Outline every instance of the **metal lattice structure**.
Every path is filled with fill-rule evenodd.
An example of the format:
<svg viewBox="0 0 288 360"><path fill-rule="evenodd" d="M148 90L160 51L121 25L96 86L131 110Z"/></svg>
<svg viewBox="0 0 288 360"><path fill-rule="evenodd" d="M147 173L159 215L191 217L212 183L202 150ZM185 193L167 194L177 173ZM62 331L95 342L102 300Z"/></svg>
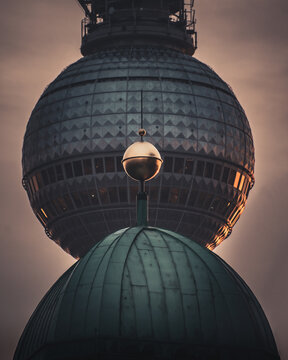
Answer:
<svg viewBox="0 0 288 360"><path fill-rule="evenodd" d="M228 236L243 210L254 181L254 150L251 132L246 116L230 87L210 68L194 58L177 51L161 47L128 47L120 49L102 50L81 59L67 68L47 87L33 111L27 127L23 148L23 181L33 210L51 238L75 257L83 256L93 244L119 228L136 224L135 203L137 184L127 178L120 162L126 147L138 139L141 114L141 90L143 93L143 117L148 141L155 144L165 162L158 177L147 186L149 196L150 224L170 229L185 235L212 249Z"/></svg>
<svg viewBox="0 0 288 360"><path fill-rule="evenodd" d="M158 0L77 0L84 11L85 15L81 25L81 32L82 40L81 51L83 55L89 55L101 49L105 49L126 46L128 42L132 46L152 45L157 46L161 45L170 48L192 55L193 55L197 47L197 34L195 30L195 21L194 0L170 0L168 1Z"/></svg>

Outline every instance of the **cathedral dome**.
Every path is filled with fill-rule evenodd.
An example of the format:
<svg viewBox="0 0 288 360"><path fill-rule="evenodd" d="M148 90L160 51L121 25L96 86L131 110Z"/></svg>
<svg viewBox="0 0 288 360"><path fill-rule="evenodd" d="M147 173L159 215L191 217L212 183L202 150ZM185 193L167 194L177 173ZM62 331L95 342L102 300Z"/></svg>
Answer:
<svg viewBox="0 0 288 360"><path fill-rule="evenodd" d="M268 322L257 300L242 279L226 263L213 253L187 238L170 231L149 227L136 227L120 230L110 235L97 244L59 279L42 300L32 316L19 342L15 355L14 360L55 359L59 360L112 359L205 359L232 360L279 359L273 336Z"/></svg>
<svg viewBox="0 0 288 360"><path fill-rule="evenodd" d="M65 69L46 89L35 107L28 123L23 146L23 183L34 212L43 225L48 236L75 257L82 257L98 240L122 227L134 226L137 185L125 176L121 162L123 154L127 147L138 139L138 131L143 113L143 125L147 131L146 139L157 147L164 161L161 171L155 180L148 185L150 212L153 221L151 225L179 232L212 249L227 237L244 209L249 192L254 182L254 149L250 127L245 114L231 89L211 68L192 57L175 50L145 46L102 50L92 55L86 56Z"/></svg>

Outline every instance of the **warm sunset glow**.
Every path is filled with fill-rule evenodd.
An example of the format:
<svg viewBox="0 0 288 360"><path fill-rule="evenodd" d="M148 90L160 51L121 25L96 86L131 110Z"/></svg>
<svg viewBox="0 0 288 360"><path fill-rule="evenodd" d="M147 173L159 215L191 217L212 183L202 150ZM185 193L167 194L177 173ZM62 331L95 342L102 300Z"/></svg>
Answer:
<svg viewBox="0 0 288 360"><path fill-rule="evenodd" d="M43 208L41 208L41 212L43 213L46 218L48 218L48 217Z"/></svg>

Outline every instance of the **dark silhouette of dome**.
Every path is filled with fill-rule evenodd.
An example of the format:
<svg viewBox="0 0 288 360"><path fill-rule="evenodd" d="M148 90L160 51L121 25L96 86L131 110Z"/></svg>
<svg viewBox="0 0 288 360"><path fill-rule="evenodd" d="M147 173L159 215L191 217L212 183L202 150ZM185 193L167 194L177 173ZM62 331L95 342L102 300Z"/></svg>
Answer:
<svg viewBox="0 0 288 360"><path fill-rule="evenodd" d="M98 243L80 260L73 266L55 283L34 312L20 340L13 360L78 359L179 359L258 360L279 359L273 336L267 320L255 297L241 278L218 256L187 238L170 231L149 227L135 227L117 231Z"/></svg>
<svg viewBox="0 0 288 360"><path fill-rule="evenodd" d="M152 225L163 227L193 238L199 243L212 249L227 237L244 209L249 191L253 184L254 150L251 132L246 116L230 87L208 66L193 58L178 51L163 48L159 47L133 47L101 51L81 59L67 68L47 87L34 109L28 123L23 146L23 182L34 212L45 228L47 235L75 257L83 256L94 244L108 234L122 227L134 226L137 185L126 177L121 164L121 159L126 148L138 139L141 113L141 91L143 94L143 124L147 132L146 139L159 150L164 161L160 174L146 187L150 197L150 214L153 221Z"/></svg>

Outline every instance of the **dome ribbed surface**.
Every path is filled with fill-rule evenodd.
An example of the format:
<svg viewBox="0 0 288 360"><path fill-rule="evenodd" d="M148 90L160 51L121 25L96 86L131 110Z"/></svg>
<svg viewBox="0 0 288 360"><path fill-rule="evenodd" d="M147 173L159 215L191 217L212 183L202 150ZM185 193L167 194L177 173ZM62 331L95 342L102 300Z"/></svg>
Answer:
<svg viewBox="0 0 288 360"><path fill-rule="evenodd" d="M35 359L131 359L246 359L278 359L277 350L269 324L257 300L242 279L223 261L215 254L184 237L172 232L152 227L136 227L121 230L110 235L97 244L59 279L43 299L29 321L16 350L14 360Z"/></svg>

